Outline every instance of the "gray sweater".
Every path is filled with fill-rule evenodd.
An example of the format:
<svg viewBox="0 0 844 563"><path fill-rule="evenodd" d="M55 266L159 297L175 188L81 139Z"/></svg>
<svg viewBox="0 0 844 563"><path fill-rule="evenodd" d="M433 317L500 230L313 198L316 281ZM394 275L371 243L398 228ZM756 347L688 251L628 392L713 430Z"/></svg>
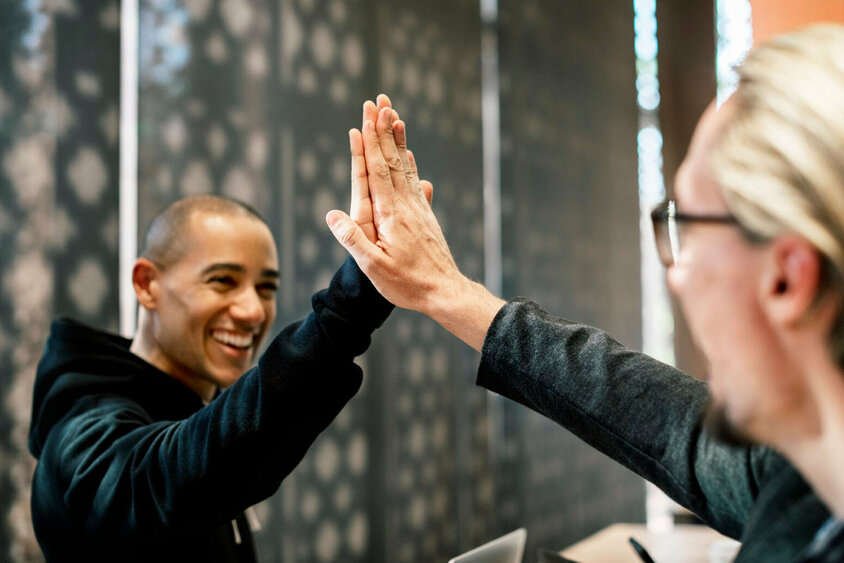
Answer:
<svg viewBox="0 0 844 563"><path fill-rule="evenodd" d="M736 561L795 561L830 514L796 470L776 452L767 447L733 448L713 440L702 428L700 414L707 401L707 385L646 355L626 349L599 329L553 317L529 300L515 299L504 306L494 320L485 339L477 384L510 398L554 420L597 449L652 482L715 529L744 543Z"/></svg>

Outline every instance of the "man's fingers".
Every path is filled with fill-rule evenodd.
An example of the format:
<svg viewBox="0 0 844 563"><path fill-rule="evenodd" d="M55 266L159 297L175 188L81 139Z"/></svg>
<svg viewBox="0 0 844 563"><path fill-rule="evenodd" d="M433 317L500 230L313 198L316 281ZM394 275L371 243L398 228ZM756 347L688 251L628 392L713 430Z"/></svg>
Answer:
<svg viewBox="0 0 844 563"><path fill-rule="evenodd" d="M363 110L361 126L361 131L364 125L368 120L374 123L377 119L379 108L371 100L367 100L363 105Z"/></svg>
<svg viewBox="0 0 844 563"><path fill-rule="evenodd" d="M408 168L409 164L407 158L407 153L406 124L400 120L395 120L392 125L392 129L396 147L404 165Z"/></svg>
<svg viewBox="0 0 844 563"><path fill-rule="evenodd" d="M411 188L422 192L429 204L431 204L433 187L431 183L426 181L422 182L419 178L416 160L412 151L406 150L407 168L406 174L408 179L408 184ZM427 192L424 184L426 183L428 185Z"/></svg>
<svg viewBox="0 0 844 563"><path fill-rule="evenodd" d="M408 149L405 156L406 162L406 172L410 185L418 185L419 179L418 171L416 162L415 157L412 151Z"/></svg>
<svg viewBox="0 0 844 563"><path fill-rule="evenodd" d="M391 102L388 96L384 94L379 94L376 99L375 103L369 100L365 101L363 107L362 128L366 121L371 120L374 124L377 120L380 110L386 107L392 108Z"/></svg>
<svg viewBox="0 0 844 563"><path fill-rule="evenodd" d="M424 195L429 204L431 204L433 195L433 187L432 183L426 180L420 181L420 186Z"/></svg>
<svg viewBox="0 0 844 563"><path fill-rule="evenodd" d="M349 133L351 164L352 195L357 198L369 196L369 191L367 183L367 174L362 135L357 129L351 129Z"/></svg>
<svg viewBox="0 0 844 563"><path fill-rule="evenodd" d="M351 195L350 216L362 227L367 238L372 241L378 240L373 220L372 204L365 161L362 136L358 130L353 129L349 131L351 162Z"/></svg>
<svg viewBox="0 0 844 563"><path fill-rule="evenodd" d="M405 191L407 182L404 165L399 155L393 132L394 116L395 112L390 108L383 108L379 113L376 129L378 140L383 157L390 170L390 174L394 188L398 191Z"/></svg>
<svg viewBox="0 0 844 563"><path fill-rule="evenodd" d="M387 95L382 93L376 97L377 106L379 111L385 107L393 107L390 99Z"/></svg>
<svg viewBox="0 0 844 563"><path fill-rule="evenodd" d="M380 112L385 108L393 109L390 119L394 128L399 120L399 114L392 108L392 104L390 99L387 95L382 93L377 96L376 101L377 105L370 102L364 104L364 118L363 122L370 120L376 123ZM399 155L405 165L408 165L404 152L406 148L406 141L403 136L402 146L398 146ZM398 140L396 145L399 145Z"/></svg>
<svg viewBox="0 0 844 563"><path fill-rule="evenodd" d="M377 214L384 216L389 214L391 205L395 194L395 190L390 169L384 158L373 121L367 121L362 132L363 139L365 163L367 172L370 195L373 201L373 207Z"/></svg>
<svg viewBox="0 0 844 563"><path fill-rule="evenodd" d="M415 156L411 150L407 150L407 156L411 174L418 178L418 170L416 161Z"/></svg>
<svg viewBox="0 0 844 563"><path fill-rule="evenodd" d="M393 121L393 134L395 141L398 154L403 166L407 184L411 187L418 184L418 178L413 172L409 160L406 135L406 124L400 120Z"/></svg>

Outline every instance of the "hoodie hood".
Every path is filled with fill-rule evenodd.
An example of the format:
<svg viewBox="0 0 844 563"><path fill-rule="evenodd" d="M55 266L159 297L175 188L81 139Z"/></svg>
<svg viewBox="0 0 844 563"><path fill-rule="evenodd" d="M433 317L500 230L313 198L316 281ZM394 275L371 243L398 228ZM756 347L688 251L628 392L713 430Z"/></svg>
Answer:
<svg viewBox="0 0 844 563"><path fill-rule="evenodd" d="M129 351L131 340L90 327L71 319L59 318L52 323L49 337L36 373L28 448L35 457L39 457L50 430L73 406L79 399L94 395L121 395L130 397L149 410L167 418L181 418L202 407L202 400L185 386Z"/></svg>

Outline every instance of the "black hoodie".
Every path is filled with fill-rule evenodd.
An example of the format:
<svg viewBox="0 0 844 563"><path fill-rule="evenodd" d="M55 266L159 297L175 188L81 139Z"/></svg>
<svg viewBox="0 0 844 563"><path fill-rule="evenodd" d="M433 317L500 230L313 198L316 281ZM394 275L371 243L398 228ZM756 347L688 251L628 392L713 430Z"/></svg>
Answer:
<svg viewBox="0 0 844 563"><path fill-rule="evenodd" d="M32 513L36 535L48 561L252 561L256 557L242 511L274 493L285 476L297 465L319 433L326 428L361 385L362 373L352 360L368 348L371 332L383 323L392 308L373 288L350 258L333 278L329 288L313 295L313 314L281 330L255 366L207 406L191 390L130 352L128 340L64 319L55 320L36 378L29 446L38 463L33 482Z"/></svg>

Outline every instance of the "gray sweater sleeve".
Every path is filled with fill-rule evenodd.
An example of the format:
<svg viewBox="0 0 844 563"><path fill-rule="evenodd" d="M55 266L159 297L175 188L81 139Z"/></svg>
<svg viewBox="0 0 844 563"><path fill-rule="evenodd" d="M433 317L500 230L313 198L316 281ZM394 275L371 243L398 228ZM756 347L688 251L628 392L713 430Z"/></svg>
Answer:
<svg viewBox="0 0 844 563"><path fill-rule="evenodd" d="M701 428L700 415L707 401L706 384L648 356L626 349L601 330L553 317L529 300L517 299L506 304L494 319L484 342L477 384L518 402L557 422L591 445L658 486L679 503L690 509L710 525L728 536L737 537L741 534L747 514L757 495L761 475L776 455L767 448L732 448L712 440Z"/></svg>

